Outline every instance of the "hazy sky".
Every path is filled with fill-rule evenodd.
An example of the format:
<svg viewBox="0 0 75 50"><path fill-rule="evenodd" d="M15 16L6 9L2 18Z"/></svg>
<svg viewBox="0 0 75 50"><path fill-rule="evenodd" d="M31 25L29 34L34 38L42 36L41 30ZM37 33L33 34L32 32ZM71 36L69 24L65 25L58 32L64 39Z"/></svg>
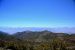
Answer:
<svg viewBox="0 0 75 50"><path fill-rule="evenodd" d="M0 0L0 27L75 27L75 5L73 0Z"/></svg>

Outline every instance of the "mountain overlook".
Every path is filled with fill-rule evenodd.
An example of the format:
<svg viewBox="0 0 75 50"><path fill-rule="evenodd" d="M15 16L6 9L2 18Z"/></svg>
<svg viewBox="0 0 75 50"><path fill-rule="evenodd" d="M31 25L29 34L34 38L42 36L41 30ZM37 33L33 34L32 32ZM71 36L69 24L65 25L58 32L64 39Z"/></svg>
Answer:
<svg viewBox="0 0 75 50"><path fill-rule="evenodd" d="M42 31L27 31L17 32L14 34L10 35L7 33L0 31L0 49L2 49L7 50L5 49L9 50L7 49L15 50L13 49L18 50L24 50L30 49L31 50L31 48L34 48L34 50L38 50L38 47L41 47L39 46L43 47L43 48L40 48L40 50L44 48L45 47L42 46L44 45L47 49L51 49L53 46L54 45L56 49L59 48L64 49L60 47L62 45L66 50L68 46L70 49L71 46L75 46L75 34L59 33L55 33L47 30ZM57 45L59 47L56 47L56 43ZM54 48L53 50L55 50ZM64 42L65 42L65 43L64 44ZM60 45L59 46L59 44L60 44ZM50 46L49 47L49 45L50 45ZM65 45L67 46L64 46ZM35 47L36 47L36 48L35 49ZM50 48L47 48L48 47ZM28 49L26 49L26 48L27 48Z"/></svg>

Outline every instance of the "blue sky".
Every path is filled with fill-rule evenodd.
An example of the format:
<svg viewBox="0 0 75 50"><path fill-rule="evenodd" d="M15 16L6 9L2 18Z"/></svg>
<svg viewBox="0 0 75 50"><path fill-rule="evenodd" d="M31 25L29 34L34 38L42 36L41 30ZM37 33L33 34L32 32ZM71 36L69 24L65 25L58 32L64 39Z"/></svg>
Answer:
<svg viewBox="0 0 75 50"><path fill-rule="evenodd" d="M1 0L0 3L0 27L75 27L75 5L73 0Z"/></svg>

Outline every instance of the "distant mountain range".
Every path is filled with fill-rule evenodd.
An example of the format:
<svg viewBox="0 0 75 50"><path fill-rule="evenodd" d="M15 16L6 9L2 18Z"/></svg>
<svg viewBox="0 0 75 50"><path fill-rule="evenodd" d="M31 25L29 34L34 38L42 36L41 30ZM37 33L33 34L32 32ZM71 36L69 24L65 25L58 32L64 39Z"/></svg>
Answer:
<svg viewBox="0 0 75 50"><path fill-rule="evenodd" d="M54 33L55 32L47 31L48 30L40 31L38 30L36 31L34 30L34 31L24 31L22 30L22 32L17 32L18 33L12 34L11 36L10 34L6 33L6 32L0 31L0 48L1 48L1 50L3 50L3 49L6 50L6 49L12 49L12 50L15 50L15 49L12 49L12 47L17 48L16 46L19 46L19 48L22 46L23 47L25 48L24 46L26 45L26 46L31 48L30 46L32 45L32 46L37 46L40 47L40 46L43 46L43 47L47 45L47 46L49 46L50 48L49 49L51 48L50 46L53 46L52 48L54 47L55 48L54 46L57 46L58 47L58 44L60 44L61 47L61 44L65 44L60 42L66 42L65 45L62 45L62 46L65 46L65 45L68 46L72 47L72 46L75 46L75 34L67 34L67 33ZM23 48L22 49L19 49L19 50L22 50ZM42 45L42 44L45 44L45 45ZM33 50L33 49L30 49L30 50ZM66 45L67 43L68 45ZM16 49L16 50L18 50L18 49ZM26 50L26 49L23 49ZM64 50L64 49L61 49ZM22 45L20 46L20 45ZM39 45L41 45L39 46ZM41 29L41 28L40 28ZM7 30L7 29L6 30ZM11 29L10 29L11 30ZM15 31L16 31L16 30ZM46 44L47 43L47 44ZM14 46L15 46L15 47ZM63 47L62 47L63 48ZM39 49L38 50L39 50Z"/></svg>
<svg viewBox="0 0 75 50"><path fill-rule="evenodd" d="M63 39L63 37L67 37L71 35L64 33L54 33L46 30L44 31L39 31L41 32L37 31L39 32L35 31L34 32L32 31L28 31L18 32L12 35L15 37L21 40L28 40L41 41L45 41L50 40L54 38L58 38L56 37Z"/></svg>
<svg viewBox="0 0 75 50"><path fill-rule="evenodd" d="M17 32L28 31L42 31L47 30L53 32L58 32L67 33L72 34L70 33L75 33L75 27L70 28L66 27L58 28L46 28L34 27L30 27L18 28L14 28L4 27L0 27L0 31L6 32L12 34Z"/></svg>
<svg viewBox="0 0 75 50"><path fill-rule="evenodd" d="M61 37L59 38L63 39L63 37L68 37L73 35L71 34L71 35L64 33L54 33L46 30L44 31L37 31L39 32L35 31L28 31L18 32L14 34L10 35L5 32L0 31L0 39L9 40L13 40L14 38L20 40L28 40L41 41L51 40L51 39L59 37L57 38ZM74 35L75 35L74 33L73 36ZM74 36L74 37L75 37L75 36Z"/></svg>

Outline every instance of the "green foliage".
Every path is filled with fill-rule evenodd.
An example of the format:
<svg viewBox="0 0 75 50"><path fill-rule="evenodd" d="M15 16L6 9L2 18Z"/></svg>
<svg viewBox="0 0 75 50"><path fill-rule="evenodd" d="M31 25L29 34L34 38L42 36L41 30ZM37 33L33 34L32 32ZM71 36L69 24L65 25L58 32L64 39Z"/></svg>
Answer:
<svg viewBox="0 0 75 50"><path fill-rule="evenodd" d="M72 43L72 41L70 41L70 39L74 39L75 38L74 35L71 36L71 35L68 34L64 34L62 33L62 34L60 33L57 34L57 33L53 33L48 31L42 31L42 32L27 32L27 33L26 32L22 32L23 33L23 35L21 34L21 32L19 33L19 35L9 35L3 32L0 32L0 49L3 49L6 50L6 49L12 49L12 50L74 50L75 48L72 48L71 46L75 46L75 43ZM36 41L37 39L41 39L41 41ZM26 36L25 38L24 36ZM27 33L29 33L27 34ZM27 37L29 37L27 38ZM69 39L67 40L67 39ZM25 34L26 33L26 34ZM61 35L61 36L60 36ZM19 37L19 38L18 38ZM22 39L23 38L23 39Z"/></svg>

